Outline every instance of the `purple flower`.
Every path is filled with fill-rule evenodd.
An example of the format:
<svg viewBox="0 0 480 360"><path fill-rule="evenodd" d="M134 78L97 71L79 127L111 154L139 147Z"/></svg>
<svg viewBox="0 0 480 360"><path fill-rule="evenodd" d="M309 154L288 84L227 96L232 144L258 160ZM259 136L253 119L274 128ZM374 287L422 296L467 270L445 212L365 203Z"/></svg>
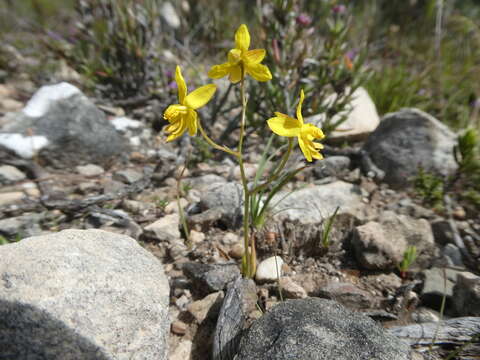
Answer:
<svg viewBox="0 0 480 360"><path fill-rule="evenodd" d="M173 81L169 83L168 86L169 89L173 90L177 89L177 85L175 81Z"/></svg>
<svg viewBox="0 0 480 360"><path fill-rule="evenodd" d="M357 55L357 51L356 49L352 49L348 51L345 55L352 61L354 60Z"/></svg>
<svg viewBox="0 0 480 360"><path fill-rule="evenodd" d="M345 13L346 11L346 6L342 4L338 4L340 5L336 5L332 8L332 12L336 14L340 14L340 15Z"/></svg>
<svg viewBox="0 0 480 360"><path fill-rule="evenodd" d="M312 21L311 17L306 14L301 14L297 16L296 21L298 25L305 26L305 27L309 26L312 22Z"/></svg>

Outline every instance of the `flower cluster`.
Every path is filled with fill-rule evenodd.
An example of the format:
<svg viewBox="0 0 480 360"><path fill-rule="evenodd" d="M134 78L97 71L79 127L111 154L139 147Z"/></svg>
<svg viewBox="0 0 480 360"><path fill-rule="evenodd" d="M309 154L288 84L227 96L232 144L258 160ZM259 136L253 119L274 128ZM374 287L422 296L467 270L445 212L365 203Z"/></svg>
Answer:
<svg viewBox="0 0 480 360"><path fill-rule="evenodd" d="M265 59L266 49L257 49L249 50L250 44L250 36L247 26L243 24L238 29L235 35L235 47L228 52L227 62L212 67L208 73L209 77L217 79L227 76L232 83L237 83L244 80L245 76L249 75L258 81L264 82L272 79L272 75L268 67L260 63ZM187 94L187 87L179 66L177 66L175 75L178 91L179 104L170 105L164 113L164 118L170 123L165 130L169 135L166 141L172 141L183 135L187 130L190 136L196 135L199 124L197 109L205 105L214 95L217 87L213 84L205 85ZM275 111L275 116L267 121L268 126L275 134L286 137L297 137L299 146L307 161L310 162L314 159L322 159L322 155L318 151L323 145L312 141L316 139L320 140L324 138L323 131L312 124L304 123L301 109L304 98L303 89L300 94L300 100L298 104L296 118Z"/></svg>

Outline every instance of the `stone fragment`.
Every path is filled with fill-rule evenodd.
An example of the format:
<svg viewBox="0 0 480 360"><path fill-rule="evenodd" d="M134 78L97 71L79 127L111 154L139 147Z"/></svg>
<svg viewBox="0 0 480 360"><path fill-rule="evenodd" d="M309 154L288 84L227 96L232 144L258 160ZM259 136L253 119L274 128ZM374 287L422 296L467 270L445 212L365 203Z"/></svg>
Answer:
<svg viewBox="0 0 480 360"><path fill-rule="evenodd" d="M21 181L26 179L26 175L21 171L16 168L16 167L8 165L3 165L1 166L0 167L0 184L6 185Z"/></svg>
<svg viewBox="0 0 480 360"><path fill-rule="evenodd" d="M278 256L272 256L260 262L257 266L256 274L255 279L260 282L275 281L282 276L282 266L284 262L282 258Z"/></svg>
<svg viewBox="0 0 480 360"><path fill-rule="evenodd" d="M293 281L291 277L283 277L281 278L280 279L280 285L283 297L285 298L294 299L300 299L305 298L308 296L305 290L298 284Z"/></svg>
<svg viewBox="0 0 480 360"><path fill-rule="evenodd" d="M192 282L192 286L201 293L206 294L222 290L224 290L228 284L241 275L237 264L228 263L224 264L204 264L191 262L189 263L185 263L182 268L185 274Z"/></svg>
<svg viewBox="0 0 480 360"><path fill-rule="evenodd" d="M179 229L179 215L175 213L173 214L165 215L165 216L144 228L146 235L150 237L154 238L159 241L173 242L180 239L181 235Z"/></svg>
<svg viewBox="0 0 480 360"><path fill-rule="evenodd" d="M195 301L187 306L187 310L193 317L198 324L202 324L204 320L208 318L212 319L217 316L221 306L224 295L223 291L218 291L220 292L213 293L200 300Z"/></svg>
<svg viewBox="0 0 480 360"><path fill-rule="evenodd" d="M84 165L80 165L75 168L78 174L88 177L92 177L102 175L105 171L101 166L93 164L88 164Z"/></svg>
<svg viewBox="0 0 480 360"><path fill-rule="evenodd" d="M473 316L480 317L480 276L467 272L462 272L457 275L457 280L453 290L453 300L454 308L459 316Z"/></svg>

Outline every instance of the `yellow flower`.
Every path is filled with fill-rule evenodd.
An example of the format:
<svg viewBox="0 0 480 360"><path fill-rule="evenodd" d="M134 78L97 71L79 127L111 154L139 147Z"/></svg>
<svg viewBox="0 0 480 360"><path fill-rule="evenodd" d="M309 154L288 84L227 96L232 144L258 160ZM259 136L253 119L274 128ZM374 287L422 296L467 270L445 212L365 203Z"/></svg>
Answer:
<svg viewBox="0 0 480 360"><path fill-rule="evenodd" d="M303 122L303 117L301 111L302 105L304 98L304 93L301 89L300 98L296 111L297 118L293 118L287 115L277 112L275 112L276 117L270 118L267 122L271 130L276 134L281 136L292 137L297 136L299 145L307 161L311 162L314 159L323 159L323 156L319 153L318 149L322 149L323 145L312 140L317 139L322 140L325 136L321 129L317 128L315 125Z"/></svg>
<svg viewBox="0 0 480 360"><path fill-rule="evenodd" d="M232 83L236 83L240 81L242 77L242 65L244 69L244 75L248 74L258 81L264 82L272 79L272 76L267 66L260 64L266 54L266 49L260 49L248 50L250 43L250 35L247 26L242 24L235 33L235 48L230 50L228 54L228 61L222 64L213 66L210 70L208 74L209 77L216 79L229 75L229 79Z"/></svg>
<svg viewBox="0 0 480 360"><path fill-rule="evenodd" d="M170 134L166 141L171 141L179 137L188 129L190 136L194 136L197 132L198 124L198 116L195 110L205 105L212 97L216 90L216 85L212 84L203 86L193 91L187 95L187 87L179 66L177 64L175 78L178 89L179 104L171 105L167 108L163 115L164 119L168 120L170 124L166 127L166 132Z"/></svg>

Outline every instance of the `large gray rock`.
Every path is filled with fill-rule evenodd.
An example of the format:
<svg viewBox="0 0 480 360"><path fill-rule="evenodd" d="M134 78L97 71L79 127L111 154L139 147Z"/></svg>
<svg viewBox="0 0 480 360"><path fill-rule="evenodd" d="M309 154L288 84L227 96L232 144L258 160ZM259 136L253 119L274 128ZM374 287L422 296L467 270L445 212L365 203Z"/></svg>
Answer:
<svg viewBox="0 0 480 360"><path fill-rule="evenodd" d="M374 270L383 269L393 269L400 263L408 246L415 246L417 251L417 257L412 267L419 268L425 268L429 266L435 257L435 247L433 235L430 225L426 219L414 219L404 215L399 215L390 211L385 211L382 215L378 222L371 221L354 229L352 240L352 244L358 261L365 268Z"/></svg>
<svg viewBox="0 0 480 360"><path fill-rule="evenodd" d="M456 136L446 126L430 115L417 109L403 109L397 112L386 115L378 127L368 138L364 147L377 166L385 172L384 181L394 187L399 188L407 186L418 173L420 167L427 171L445 175L451 174L456 170L457 166L453 156L453 148L456 143Z"/></svg>
<svg viewBox="0 0 480 360"><path fill-rule="evenodd" d="M25 239L18 243L0 246L0 358L13 359L167 359L167 338L169 331L168 309L169 287L160 262L129 237L98 230L67 230L55 234Z"/></svg>
<svg viewBox="0 0 480 360"><path fill-rule="evenodd" d="M106 165L112 159L120 155L126 148L122 138L105 116L88 98L75 87L67 83L62 83L54 85L45 86L38 90L22 111L12 115L12 120L0 129L0 145L13 151L19 156L26 158L37 156L43 161L57 167L72 167L83 164L93 163Z"/></svg>
<svg viewBox="0 0 480 360"><path fill-rule="evenodd" d="M276 306L254 323L246 335L242 338L236 360L274 359L279 360L295 359L328 360L358 360L362 359L375 360L403 360L411 359L410 349L407 344L388 334L372 320L364 315L348 310L339 304L330 300L314 298L298 300L289 300Z"/></svg>
<svg viewBox="0 0 480 360"><path fill-rule="evenodd" d="M295 191L285 197L286 193L282 192L276 195L270 204L275 204L280 201L271 212L278 214L274 217L281 221L288 221L292 222L297 221L304 225L321 223L324 219L330 217L338 206L339 208L338 214L355 214L359 209L363 207L361 190L358 186L341 181L338 181L324 185L309 187Z"/></svg>

